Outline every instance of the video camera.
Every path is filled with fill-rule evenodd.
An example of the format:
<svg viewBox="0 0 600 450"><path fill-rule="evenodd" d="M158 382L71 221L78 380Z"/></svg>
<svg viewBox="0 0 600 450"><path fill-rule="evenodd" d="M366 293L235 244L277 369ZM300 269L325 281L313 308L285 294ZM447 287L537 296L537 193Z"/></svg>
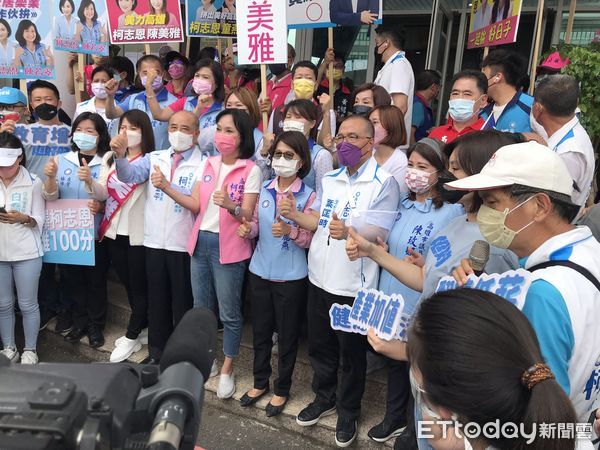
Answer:
<svg viewBox="0 0 600 450"><path fill-rule="evenodd" d="M208 378L214 358L216 339L216 319L209 310L196 308L187 312L169 339L162 356L160 366L125 364L40 364L36 366L11 365L8 359L0 356L0 449L23 450L92 450L109 449L138 450L143 449L158 450L193 449L199 428L204 392L203 384Z"/></svg>

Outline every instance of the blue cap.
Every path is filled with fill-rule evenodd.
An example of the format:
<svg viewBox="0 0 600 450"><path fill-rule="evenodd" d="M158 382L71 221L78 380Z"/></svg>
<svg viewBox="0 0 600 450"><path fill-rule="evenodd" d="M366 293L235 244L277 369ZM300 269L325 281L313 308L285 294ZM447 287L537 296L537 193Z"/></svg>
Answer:
<svg viewBox="0 0 600 450"><path fill-rule="evenodd" d="M13 105L18 103L22 103L23 105L27 105L27 99L25 95L19 90L11 87L3 87L0 91L0 104L8 104Z"/></svg>

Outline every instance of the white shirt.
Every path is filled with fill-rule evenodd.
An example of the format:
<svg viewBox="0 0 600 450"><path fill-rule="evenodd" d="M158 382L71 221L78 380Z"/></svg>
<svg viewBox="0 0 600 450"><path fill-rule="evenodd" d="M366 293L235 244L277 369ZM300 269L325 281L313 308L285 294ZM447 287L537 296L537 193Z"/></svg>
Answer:
<svg viewBox="0 0 600 450"><path fill-rule="evenodd" d="M5 46L0 43L0 65L11 65L14 57L14 44L8 40Z"/></svg>
<svg viewBox="0 0 600 450"><path fill-rule="evenodd" d="M375 84L385 88L390 95L397 94L403 94L407 96L407 110L404 115L405 125L407 136L411 135L414 88L415 83L413 70L411 65L405 56L404 52L398 51L389 58L379 72L375 80ZM408 148L408 142L407 144L401 148Z"/></svg>
<svg viewBox="0 0 600 450"><path fill-rule="evenodd" d="M404 151L399 146L381 167L384 169L394 177L398 183L401 192L408 192L408 188L405 181L405 176L407 165L407 157Z"/></svg>
<svg viewBox="0 0 600 450"><path fill-rule="evenodd" d="M82 103L77 104L75 112L73 118L73 122L77 117L77 116L84 112L90 112L99 114L105 121L108 125L112 120L107 118L105 113L105 109L97 107L95 103L95 97L93 97L86 101L80 102Z"/></svg>
<svg viewBox="0 0 600 450"><path fill-rule="evenodd" d="M358 0L352 0L352 5L353 13L357 13L358 11L357 12L358 4Z"/></svg>
<svg viewBox="0 0 600 450"><path fill-rule="evenodd" d="M215 233L219 233L219 219L220 207L214 204L213 197L214 192L210 198L207 208L201 223L200 230ZM262 174L260 168L255 165L251 170L244 188L244 194L256 194L260 193L262 181ZM233 165L227 165L223 163L219 172L216 184L215 183L216 189L221 189L226 177L232 171L235 166Z"/></svg>
<svg viewBox="0 0 600 450"><path fill-rule="evenodd" d="M507 105L508 104L502 105L498 105L494 104L493 109L493 114L495 122L497 122L501 115Z"/></svg>
<svg viewBox="0 0 600 450"><path fill-rule="evenodd" d="M548 147L557 152L567 167L573 179L577 184L579 191L574 190L572 197L573 202L578 205L583 205L587 199L591 188L595 166L594 149L588 134L581 125L578 118L576 116L548 138Z"/></svg>

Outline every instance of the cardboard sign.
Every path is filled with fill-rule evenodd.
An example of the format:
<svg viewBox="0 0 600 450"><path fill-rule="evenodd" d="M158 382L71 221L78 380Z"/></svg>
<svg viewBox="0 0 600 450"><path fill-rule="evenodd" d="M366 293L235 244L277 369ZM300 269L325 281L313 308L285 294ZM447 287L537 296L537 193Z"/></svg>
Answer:
<svg viewBox="0 0 600 450"><path fill-rule="evenodd" d="M505 1L505 6L500 6L500 2L491 0L473 0L471 8L469 36L468 39L468 49L494 46L513 43L516 41L520 18L522 0Z"/></svg>
<svg viewBox="0 0 600 450"><path fill-rule="evenodd" d="M237 33L237 8L235 0L214 0L214 2L206 4L204 0L186 0L185 4L186 12L186 35L192 37L235 38Z"/></svg>
<svg viewBox="0 0 600 450"><path fill-rule="evenodd" d="M240 65L287 63L287 36L286 13L286 3L281 0L239 0L236 2L237 8L237 19L238 59Z"/></svg>
<svg viewBox="0 0 600 450"><path fill-rule="evenodd" d="M107 56L109 52L109 44L107 22L107 7L106 0L56 0L52 3L54 39L54 49L65 51L102 56Z"/></svg>
<svg viewBox="0 0 600 450"><path fill-rule="evenodd" d="M95 265L94 228L94 217L87 205L88 200L66 200L46 201L45 221L42 236L42 243L44 252L43 261L50 263L91 266Z"/></svg>
<svg viewBox="0 0 600 450"><path fill-rule="evenodd" d="M356 9L354 9L353 0L285 0L288 8L288 24L290 28L322 28L340 26L360 26L367 23L362 21L362 13L367 11L376 16L375 24L382 23L383 5L383 0L357 0Z"/></svg>

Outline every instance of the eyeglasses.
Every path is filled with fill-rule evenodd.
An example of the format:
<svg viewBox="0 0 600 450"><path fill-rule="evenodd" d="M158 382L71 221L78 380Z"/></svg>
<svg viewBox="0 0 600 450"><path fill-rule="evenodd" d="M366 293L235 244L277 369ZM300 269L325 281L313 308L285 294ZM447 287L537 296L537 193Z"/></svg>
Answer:
<svg viewBox="0 0 600 450"><path fill-rule="evenodd" d="M345 140L352 144L356 144L359 140L364 139L371 139L371 137L367 136L360 136L354 133L351 133L347 135L339 134L334 137L336 143L340 143Z"/></svg>
<svg viewBox="0 0 600 450"><path fill-rule="evenodd" d="M283 153L283 152L276 151L273 156L275 160L276 159L279 159L283 157L284 158L289 161L294 159L295 155L294 153L287 152Z"/></svg>
<svg viewBox="0 0 600 450"><path fill-rule="evenodd" d="M7 104L0 104L0 110L10 111L14 111L17 108L22 108L22 106L21 105Z"/></svg>
<svg viewBox="0 0 600 450"><path fill-rule="evenodd" d="M409 370L409 379L410 381L412 394L416 404L420 409L421 413L425 416L430 417L434 419L439 421L444 420L439 414L435 412L428 406L424 397L426 391L420 386L419 386L414 377L412 370Z"/></svg>

